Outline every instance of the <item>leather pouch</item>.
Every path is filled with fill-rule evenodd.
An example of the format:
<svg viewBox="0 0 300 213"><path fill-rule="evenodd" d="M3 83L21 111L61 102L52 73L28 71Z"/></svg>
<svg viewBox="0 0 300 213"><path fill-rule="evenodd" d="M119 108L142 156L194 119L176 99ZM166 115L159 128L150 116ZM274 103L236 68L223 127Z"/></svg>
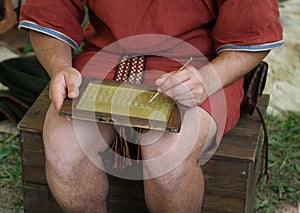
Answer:
<svg viewBox="0 0 300 213"><path fill-rule="evenodd" d="M244 76L244 98L241 107L242 110L250 115L252 115L256 108L259 99L265 87L266 79L267 77L268 65L266 62L262 61L257 66Z"/></svg>

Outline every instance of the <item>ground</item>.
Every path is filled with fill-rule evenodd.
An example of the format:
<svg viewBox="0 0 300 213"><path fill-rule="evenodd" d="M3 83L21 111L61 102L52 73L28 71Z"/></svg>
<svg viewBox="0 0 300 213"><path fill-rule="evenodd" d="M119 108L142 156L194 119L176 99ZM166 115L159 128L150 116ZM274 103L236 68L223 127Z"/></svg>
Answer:
<svg viewBox="0 0 300 213"><path fill-rule="evenodd" d="M284 31L284 47L272 50L266 59L269 65L267 84L264 92L271 94L270 106L268 112L280 116L284 116L286 112L292 111L295 112L300 112L300 73L300 34L300 0L288 0L280 4L281 21Z"/></svg>

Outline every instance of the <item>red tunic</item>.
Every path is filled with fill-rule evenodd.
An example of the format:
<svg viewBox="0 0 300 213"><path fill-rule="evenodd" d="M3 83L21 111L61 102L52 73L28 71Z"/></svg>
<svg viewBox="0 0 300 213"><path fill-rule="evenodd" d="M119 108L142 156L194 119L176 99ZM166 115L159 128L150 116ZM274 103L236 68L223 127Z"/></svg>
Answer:
<svg viewBox="0 0 300 213"><path fill-rule="evenodd" d="M84 39L88 44L83 53L74 59L74 66L81 70L87 62L93 55L117 41L125 41L117 51L119 53L133 53L143 54L144 49L139 49L141 44L147 49L147 55L152 55L147 58L146 70L158 70L166 72L177 70L186 59L191 55L195 56L199 61L192 64L197 67L203 65L203 58L209 61L216 57L219 52L228 50L251 51L259 51L268 50L282 45L282 30L279 20L277 0L138 0L129 0L125 1L115 0L65 0L61 1L55 0L42 1L38 0L27 0L22 9L19 28L36 30L55 37L67 43L75 50ZM213 95L201 106L211 114L217 122L219 131L218 142L222 135L234 127L239 118L240 104L243 98L243 80L241 79ZM185 41L183 46L175 44L158 36L156 41L142 35L165 35L174 38L174 42L179 41ZM84 30L80 27L84 17L83 3L89 10L90 23ZM90 65L86 74L103 77L95 65ZM135 45L136 39L130 40L128 47L125 39L138 35L143 36L142 42ZM145 83L151 83L158 77L157 73L152 75L150 71L145 78ZM103 76L112 79L113 74ZM105 54L112 50L117 47L111 47ZM198 53L202 53L204 57L200 57Z"/></svg>

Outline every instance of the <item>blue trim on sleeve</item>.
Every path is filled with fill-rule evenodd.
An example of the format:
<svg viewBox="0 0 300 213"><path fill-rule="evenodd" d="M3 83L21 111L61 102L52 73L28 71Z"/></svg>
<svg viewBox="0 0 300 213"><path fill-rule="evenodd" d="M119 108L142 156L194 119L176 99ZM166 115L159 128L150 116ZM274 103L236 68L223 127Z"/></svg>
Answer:
<svg viewBox="0 0 300 213"><path fill-rule="evenodd" d="M220 47L216 50L218 54L223 51L229 50L242 51L263 51L268 50L279 47L283 46L284 43L282 39L281 41L270 43L263 44L259 45L252 45L248 46L244 45L234 45L230 44L224 45Z"/></svg>
<svg viewBox="0 0 300 213"><path fill-rule="evenodd" d="M39 25L33 22L28 21L24 20L23 20L19 22L18 28L21 29L23 28L33 30L49 35L67 43L68 44L75 50L77 49L79 45L73 40L64 34L55 30L45 27Z"/></svg>

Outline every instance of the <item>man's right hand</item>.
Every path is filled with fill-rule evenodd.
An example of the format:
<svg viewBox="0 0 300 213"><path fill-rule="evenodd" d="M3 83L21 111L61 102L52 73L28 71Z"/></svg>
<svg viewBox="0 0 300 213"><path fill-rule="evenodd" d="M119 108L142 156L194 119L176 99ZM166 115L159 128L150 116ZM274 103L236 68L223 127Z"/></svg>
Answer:
<svg viewBox="0 0 300 213"><path fill-rule="evenodd" d="M82 79L80 72L74 68L69 67L62 70L54 74L51 79L49 95L52 100L57 111L60 109L63 103L65 98L67 97L71 99L78 97L79 93L79 87L81 83Z"/></svg>

